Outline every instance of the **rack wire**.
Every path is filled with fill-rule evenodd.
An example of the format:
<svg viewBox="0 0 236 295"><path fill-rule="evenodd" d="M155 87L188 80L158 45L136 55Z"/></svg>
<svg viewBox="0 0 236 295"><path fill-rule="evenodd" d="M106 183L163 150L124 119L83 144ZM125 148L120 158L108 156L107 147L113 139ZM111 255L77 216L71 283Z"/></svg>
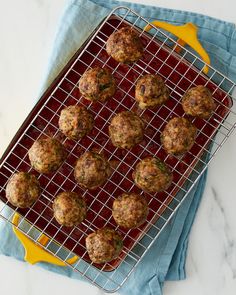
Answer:
<svg viewBox="0 0 236 295"><path fill-rule="evenodd" d="M17 228L38 244L43 233L50 237L50 242L43 248L65 262L74 254L81 256L74 265L67 265L82 275L95 285L107 292L115 292L121 287L130 275L192 189L218 151L231 134L236 126L236 116L234 99L232 95L235 86L234 82L230 80L210 66L208 77L203 74L205 63L189 50L182 47L181 55L175 52L176 41L164 32L153 26L150 35L143 30L150 22L130 9L125 7L115 8L96 30L56 82L49 92L45 94L30 115L1 160L0 171L0 196L3 202L0 207L0 216L11 224L13 215L17 212L22 216ZM117 226L112 218L111 209L113 200L123 191L135 191L142 193L134 184L131 175L136 164L147 155L158 156L170 166L174 175L174 182L167 191L153 195L145 193L150 208L147 223L135 230L125 230ZM215 112L208 120L192 119L193 123L199 128L195 145L186 155L179 157L167 156L160 143L160 134L168 120L174 116L185 116L181 107L181 97L187 89L198 84L206 85L212 92L217 105ZM109 181L94 192L82 189L76 183L73 177L74 162L84 151L94 149L106 154L109 160L117 164ZM112 146L107 131L110 120L116 113L123 110L131 110L139 114L146 121L145 140L132 149L123 151ZM84 243L85 237L94 230L107 225L121 231L124 241L124 247L120 256L115 261L99 266L94 264L89 260ZM58 138L68 150L68 158L56 173L49 176L37 173L30 165L27 153L32 143L42 136L52 136ZM145 46L145 56L134 65L121 65L106 54L105 45L110 34L127 24L137 30ZM78 82L84 71L95 66L108 67L117 80L118 88L113 98L105 103L98 102L93 104L85 100L79 93ZM44 189L38 201L29 209L13 208L5 198L5 190L8 180L13 173L21 170L35 173ZM82 224L71 229L59 226L53 218L52 203L56 195L63 190L76 191L86 198L88 206L88 216ZM84 104L95 115L95 126L91 134L78 142L69 140L61 134L58 128L58 121L61 109L72 104ZM164 105L155 110L139 110L133 97L135 84L138 78L145 73L157 73L162 76L171 93L171 99Z"/></svg>

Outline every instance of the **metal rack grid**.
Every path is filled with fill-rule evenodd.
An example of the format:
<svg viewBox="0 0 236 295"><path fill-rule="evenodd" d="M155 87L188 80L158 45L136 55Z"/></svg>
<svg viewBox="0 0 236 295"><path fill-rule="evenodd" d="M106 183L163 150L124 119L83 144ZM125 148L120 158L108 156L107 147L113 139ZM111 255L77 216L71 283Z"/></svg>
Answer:
<svg viewBox="0 0 236 295"><path fill-rule="evenodd" d="M37 175L40 181L46 184L41 197L31 208L21 213L21 221L17 227L37 244L42 234L50 236L50 241L44 248L65 262L75 253L78 246L84 249L84 253L76 263L69 266L100 288L108 292L114 292L122 286L135 268L140 260L149 249L205 170L217 152L228 138L236 126L235 104L227 105L230 96L233 102L232 94L235 84L210 66L209 78L203 75L204 62L188 50L183 47L181 57L174 52L176 41L154 26L151 31L152 35L147 35L143 28L150 22L127 7L119 7L114 9L101 25L65 74L63 78L37 113L31 123L25 130L2 163L0 172L4 185L0 185L0 195L4 192L7 181L13 173L22 170L34 172L29 163L27 156L28 149L33 142L42 135L49 135L60 138L69 151L69 158L74 159L83 151L92 148L95 144L96 148L108 155L109 160L119 161L109 182L100 188L96 197L92 192L81 190L72 178L73 169L72 160L64 163L61 169L51 178L44 175ZM103 214L104 210L109 212L114 195L110 195L109 185L117 188L116 193L124 189L123 182L128 191L134 190L135 186L129 177L136 163L148 154L162 156L162 160L171 165L173 172L177 175L172 186L162 196L145 194L150 206L150 217L145 225L137 230L137 238L131 235L131 230L125 231L115 226L110 213L108 218ZM217 109L210 119L206 120L191 119L198 127L198 138L204 138L204 144L200 141L195 143L195 152L190 151L187 156L177 157L171 157L163 152L161 145L156 140L160 132L171 117L180 115L180 100L186 89L182 88L183 79L187 84L187 88L196 85L201 77L213 90L213 95L217 102ZM127 67L124 75L119 64L104 54L106 40L110 36L101 29L104 25L108 26L113 32L123 25L130 25L139 30L140 36L147 40L145 44L145 51L148 58ZM102 225L109 225L118 229L129 242L124 248L116 263L108 263L99 268L87 260L83 238L98 227L96 221L99 216ZM122 156L117 148L111 148L106 129L112 116L119 111L128 109L135 111L146 120L147 125L145 138L148 143L141 143L138 150L126 151ZM77 83L83 71L96 65L101 65L109 68L119 81L117 94L113 99L114 106L109 101L104 104L99 103L96 107L82 98L78 92ZM86 219L82 225L69 230L58 225L53 219L51 205L53 198L62 189L68 189L78 191L89 199L89 206L90 218ZM157 73L162 75L171 92L171 97L175 107L165 105L159 108L156 113L152 110L144 111L138 110L132 95L132 90L139 76L145 73ZM57 123L61 108L74 103L81 103L88 107L97 121L92 135L83 140L72 145L66 138L61 136ZM20 210L9 208L10 204L6 201L0 208L0 216L11 223L13 215ZM167 60L176 55L178 62L170 66ZM111 21L113 15L117 15L119 20L116 27ZM158 43L158 51L152 52L152 43ZM164 59L159 57L161 49L168 53ZM58 234L65 236L64 241L58 244ZM39 220L45 224L43 229L36 226ZM189 69L195 73L194 78L188 77ZM102 194L108 194L111 196L103 202ZM185 73L181 72L180 64L185 64ZM68 250L67 244L69 240L74 245ZM173 81L173 74L178 77L178 81ZM212 132L210 136L206 133L209 128ZM75 66L80 61L80 70ZM91 53L90 46L96 49ZM132 165L127 164L132 158ZM221 100L216 97L219 92ZM48 228L52 227L49 235ZM43 112L47 112L46 119ZM34 222L27 222L33 218ZM154 68L153 64L160 65ZM16 147L20 153L15 151ZM180 165L183 170L181 174ZM125 91L123 86L125 82Z"/></svg>

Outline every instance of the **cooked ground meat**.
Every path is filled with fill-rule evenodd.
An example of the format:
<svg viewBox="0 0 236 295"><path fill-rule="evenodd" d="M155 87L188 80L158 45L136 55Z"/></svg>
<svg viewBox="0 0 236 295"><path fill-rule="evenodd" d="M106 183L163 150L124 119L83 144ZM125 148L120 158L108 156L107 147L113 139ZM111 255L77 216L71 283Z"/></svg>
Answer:
<svg viewBox="0 0 236 295"><path fill-rule="evenodd" d="M109 163L105 157L101 154L99 154L95 152L87 151L77 160L74 173L75 178L79 185L86 188L91 189L95 189L105 183L111 174L111 168Z"/></svg>
<svg viewBox="0 0 236 295"><path fill-rule="evenodd" d="M115 200L114 199L112 214L114 219L119 226L126 228L135 228L139 226L146 221L146 220L148 213L148 205L146 199L140 195L135 193L124 193Z"/></svg>
<svg viewBox="0 0 236 295"><path fill-rule="evenodd" d="M169 97L169 90L164 83L163 79L158 75L154 75L148 74L143 76L137 81L137 82L135 90L135 98L138 103L140 108L143 109L160 105L164 104L167 101Z"/></svg>
<svg viewBox="0 0 236 295"><path fill-rule="evenodd" d="M122 249L123 245L123 243L122 238L119 233L112 229L106 227L101 229L100 229L95 232L90 234L86 239L86 246L89 256L92 261L92 262L97 263L99 264L108 262L118 257Z"/></svg>
<svg viewBox="0 0 236 295"><path fill-rule="evenodd" d="M181 155L190 150L194 144L197 132L197 128L188 120L185 118L179 117L175 117L168 122L163 131L161 137L161 141L163 145L163 146L167 153L177 155Z"/></svg>
<svg viewBox="0 0 236 295"><path fill-rule="evenodd" d="M140 117L133 113L129 111L124 111L119 113L112 118L111 123L109 127L109 134L112 142L114 146L121 148L127 148L127 149L131 148L135 145L142 141L144 134L144 124Z"/></svg>
<svg viewBox="0 0 236 295"><path fill-rule="evenodd" d="M92 114L83 106L72 105L62 110L60 115L59 122L59 127L62 132L69 138L71 139L78 140L80 139L89 133L92 129L94 124L94 120Z"/></svg>
<svg viewBox="0 0 236 295"><path fill-rule="evenodd" d="M35 175L29 173L23 172L20 172L13 174L8 183L6 189L6 197L11 204L17 207L24 208L30 207L39 197L41 192L40 185L38 180Z"/></svg>
<svg viewBox="0 0 236 295"><path fill-rule="evenodd" d="M211 93L210 90L202 85L198 85L200 86L193 87L188 90L184 95L182 99L182 106L186 114L202 118L209 118L215 109L216 106Z"/></svg>
<svg viewBox="0 0 236 295"><path fill-rule="evenodd" d="M137 186L144 190L145 191L152 193L163 191L167 189L171 185L173 177L172 173L167 165L158 158L156 157L146 157L137 164L133 173L133 178Z"/></svg>
<svg viewBox="0 0 236 295"><path fill-rule="evenodd" d="M127 27L125 27L111 34L107 41L106 45L106 49L108 54L109 55L117 61L123 63L128 63L126 64L132 63L136 61L142 57L144 51L142 42L138 35L134 30L134 29Z"/></svg>
<svg viewBox="0 0 236 295"><path fill-rule="evenodd" d="M116 88L116 83L114 78L111 73L107 68L102 68L96 67L86 71L82 76L79 81L79 89L82 95L87 99L91 101L102 101L102 102L113 96L115 92Z"/></svg>
<svg viewBox="0 0 236 295"><path fill-rule="evenodd" d="M54 138L47 137L49 138L42 139L36 140L30 149L29 149L28 153L29 157L32 167L40 173L50 173L56 171L61 165L65 159L67 155L67 153L64 148L62 144L57 140Z"/></svg>
<svg viewBox="0 0 236 295"><path fill-rule="evenodd" d="M58 223L65 226L70 227L75 226L79 224L85 219L87 210L86 204L85 200L76 193L74 192L61 192L55 199L53 203L54 216Z"/></svg>

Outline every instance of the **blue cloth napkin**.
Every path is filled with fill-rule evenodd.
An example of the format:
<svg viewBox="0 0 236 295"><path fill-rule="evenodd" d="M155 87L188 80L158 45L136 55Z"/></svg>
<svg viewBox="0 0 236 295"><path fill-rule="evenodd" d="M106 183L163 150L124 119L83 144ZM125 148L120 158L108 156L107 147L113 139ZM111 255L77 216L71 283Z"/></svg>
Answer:
<svg viewBox="0 0 236 295"><path fill-rule="evenodd" d="M199 28L199 38L203 45L210 55L212 65L231 79L236 80L236 33L234 24L229 23L205 16L193 13L129 3L113 1L93 0L89 1L85 0L78 0L76 1L69 1L65 9L55 40L51 58L49 64L41 92L48 86L70 58L86 39L91 32L112 9L117 6L124 5L129 7L136 11L149 20L157 19L176 24L182 24L188 22L194 22ZM158 295L162 294L162 286L165 280L179 280L185 278L185 262L189 233L204 189L206 178L206 172L201 178L168 224L124 285L119 291L121 294L138 295L136 294L149 295ZM24 249L13 233L10 225L1 221L0 226L0 253L11 256L23 261L24 253ZM83 279L80 275L68 267L58 267L44 263L38 264L44 268L75 279Z"/></svg>

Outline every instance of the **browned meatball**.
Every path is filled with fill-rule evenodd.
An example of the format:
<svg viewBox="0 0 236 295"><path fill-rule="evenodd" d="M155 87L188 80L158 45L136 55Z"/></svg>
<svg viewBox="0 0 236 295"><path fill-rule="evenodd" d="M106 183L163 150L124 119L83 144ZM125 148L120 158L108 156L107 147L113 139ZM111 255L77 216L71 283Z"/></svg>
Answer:
<svg viewBox="0 0 236 295"><path fill-rule="evenodd" d="M188 120L185 118L175 117L168 122L163 131L161 137L161 141L163 145L163 146L167 153L177 155L181 155L190 150L194 144L197 132L197 128Z"/></svg>
<svg viewBox="0 0 236 295"><path fill-rule="evenodd" d="M144 134L144 124L140 117L133 113L129 111L124 111L119 113L112 118L111 123L109 127L109 134L112 142L114 146L121 148L131 148L135 145L142 141Z"/></svg>
<svg viewBox="0 0 236 295"><path fill-rule="evenodd" d="M112 56L116 61L123 63L131 63L136 61L142 57L144 49L143 50L143 45L140 38L134 30L134 29L128 27L124 27L110 35L108 39L106 44L106 48L108 55Z"/></svg>
<svg viewBox="0 0 236 295"><path fill-rule="evenodd" d="M29 157L32 167L40 173L48 173L53 172L59 168L65 159L67 155L67 153L64 148L62 144L57 140L54 138L47 137L49 138L44 139L40 139L34 142L34 143L28 152Z"/></svg>
<svg viewBox="0 0 236 295"><path fill-rule="evenodd" d="M138 194L134 193L124 193L116 199L113 203L113 209L112 214L114 219L118 225L123 227L126 228L135 228L139 226L143 223L144 223L147 217L148 213L148 206L147 202L144 197Z"/></svg>
<svg viewBox="0 0 236 295"><path fill-rule="evenodd" d="M163 191L167 189L171 185L173 177L172 173L167 165L158 158L156 157L146 157L137 164L133 173L133 178L137 186L144 190L144 191L151 192L151 193Z"/></svg>
<svg viewBox="0 0 236 295"><path fill-rule="evenodd" d="M140 108L143 109L160 105L164 104L168 99L169 97L169 91L165 84L163 80L159 75L154 75L148 74L143 76L142 76L137 82L135 90L135 98L138 103Z"/></svg>
<svg viewBox="0 0 236 295"><path fill-rule="evenodd" d="M108 262L118 257L122 249L123 245L123 243L122 238L119 233L112 229L105 227L106 228L99 229L95 232L90 234L86 239L86 247L90 258L94 263L98 263L99 264Z"/></svg>
<svg viewBox="0 0 236 295"><path fill-rule="evenodd" d="M54 216L58 223L65 226L70 227L75 226L79 224L85 219L87 210L85 200L76 193L74 192L61 192L55 199L53 203Z"/></svg>
<svg viewBox="0 0 236 295"><path fill-rule="evenodd" d="M75 178L79 185L86 188L91 189L95 189L105 183L111 174L111 168L109 163L105 157L101 154L99 154L95 152L87 151L77 160L74 173Z"/></svg>
<svg viewBox="0 0 236 295"><path fill-rule="evenodd" d="M193 87L188 90L184 95L182 99L182 106L186 114L202 118L209 118L215 109L216 106L211 93L210 90L202 85L198 85L200 86Z"/></svg>
<svg viewBox="0 0 236 295"><path fill-rule="evenodd" d="M17 207L25 208L29 207L39 198L41 191L39 182L37 178L33 175L29 173L22 172L18 172L18 173L13 174L8 183L6 189L6 197L11 204Z"/></svg>
<svg viewBox="0 0 236 295"><path fill-rule="evenodd" d="M92 129L94 124L94 120L92 115L86 108L82 106L72 105L62 110L60 115L59 122L59 127L62 132L69 138L71 139L78 140L80 139L89 133Z"/></svg>
<svg viewBox="0 0 236 295"><path fill-rule="evenodd" d="M82 76L79 81L79 89L82 95L87 99L91 101L104 101L113 96L115 92L116 88L116 83L114 78L110 72L107 68L102 68L96 67L86 71Z"/></svg>

